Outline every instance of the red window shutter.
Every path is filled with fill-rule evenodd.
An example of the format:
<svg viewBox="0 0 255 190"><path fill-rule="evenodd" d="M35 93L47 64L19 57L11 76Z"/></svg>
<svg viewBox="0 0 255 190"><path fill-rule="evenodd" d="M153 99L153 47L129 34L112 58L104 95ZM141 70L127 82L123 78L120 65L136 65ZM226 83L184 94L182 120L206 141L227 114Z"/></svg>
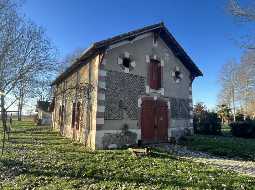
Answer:
<svg viewBox="0 0 255 190"><path fill-rule="evenodd" d="M153 88L154 84L153 77L153 71L154 73L153 69L154 71L153 63L150 63L149 66L149 82L150 88Z"/></svg>
<svg viewBox="0 0 255 190"><path fill-rule="evenodd" d="M149 68L149 74L150 72L149 79L149 84L151 89L153 89L157 90L161 88L161 67L159 61L155 60L151 60L151 62Z"/></svg>
<svg viewBox="0 0 255 190"><path fill-rule="evenodd" d="M80 113L80 102L78 102L77 104L77 108L76 112L77 110L76 115L76 129L79 129Z"/></svg>
<svg viewBox="0 0 255 190"><path fill-rule="evenodd" d="M159 64L157 64L157 89L160 89L161 87L161 65Z"/></svg>
<svg viewBox="0 0 255 190"><path fill-rule="evenodd" d="M65 108L63 104L61 107L61 126L63 124L64 120Z"/></svg>
<svg viewBox="0 0 255 190"><path fill-rule="evenodd" d="M76 105L77 104L73 103L72 112L72 122L71 127L74 128L75 122L75 109Z"/></svg>

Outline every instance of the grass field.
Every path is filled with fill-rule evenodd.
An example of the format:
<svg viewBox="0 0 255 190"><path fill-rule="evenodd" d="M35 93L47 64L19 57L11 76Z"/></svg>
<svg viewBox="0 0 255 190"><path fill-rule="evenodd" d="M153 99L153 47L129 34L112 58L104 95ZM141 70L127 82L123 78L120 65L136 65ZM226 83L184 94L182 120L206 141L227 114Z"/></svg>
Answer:
<svg viewBox="0 0 255 190"><path fill-rule="evenodd" d="M239 158L245 160L255 161L255 139L250 139L240 138L234 137L230 135L220 136L200 135L196 135L194 136L188 137L182 144L187 146L188 148L193 150L207 152L213 155L219 156L223 156L231 158Z"/></svg>
<svg viewBox="0 0 255 190"><path fill-rule="evenodd" d="M127 150L103 151L90 151L85 149L83 145L79 145L59 136L56 132L52 132L48 128L38 129L31 122L27 122L16 123L13 128L10 141L7 144L4 156L0 158L0 189L48 189L52 190L57 189L255 189L255 178L240 175L236 173L222 170L202 164L191 162L163 152L153 151L152 155L139 158L133 157Z"/></svg>

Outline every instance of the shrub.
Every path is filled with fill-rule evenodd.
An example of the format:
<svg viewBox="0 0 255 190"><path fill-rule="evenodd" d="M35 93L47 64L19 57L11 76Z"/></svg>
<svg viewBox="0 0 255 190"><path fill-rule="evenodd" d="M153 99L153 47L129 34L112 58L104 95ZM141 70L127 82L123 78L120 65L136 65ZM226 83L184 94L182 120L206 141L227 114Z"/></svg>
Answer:
<svg viewBox="0 0 255 190"><path fill-rule="evenodd" d="M244 121L244 115L241 113L237 113L236 115L236 119L235 117L236 121L240 121L238 122L243 121Z"/></svg>
<svg viewBox="0 0 255 190"><path fill-rule="evenodd" d="M246 121L242 121L234 122L230 123L231 132L234 136L238 137L251 138L255 138L255 121L249 120L244 120Z"/></svg>
<svg viewBox="0 0 255 190"><path fill-rule="evenodd" d="M194 117L194 132L198 134L214 135L218 135L221 134L221 122L219 117L218 119L217 113L205 111L201 112L203 113L195 114Z"/></svg>

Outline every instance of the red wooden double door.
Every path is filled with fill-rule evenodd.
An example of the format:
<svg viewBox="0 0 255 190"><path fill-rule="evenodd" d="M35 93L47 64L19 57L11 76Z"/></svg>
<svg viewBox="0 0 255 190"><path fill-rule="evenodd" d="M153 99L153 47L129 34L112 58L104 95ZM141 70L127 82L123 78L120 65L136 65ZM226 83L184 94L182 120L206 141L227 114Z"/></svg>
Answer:
<svg viewBox="0 0 255 190"><path fill-rule="evenodd" d="M141 137L144 143L145 142L163 142L168 140L168 107L166 102L161 100L155 100L152 98L145 98L147 99L143 99L141 109Z"/></svg>

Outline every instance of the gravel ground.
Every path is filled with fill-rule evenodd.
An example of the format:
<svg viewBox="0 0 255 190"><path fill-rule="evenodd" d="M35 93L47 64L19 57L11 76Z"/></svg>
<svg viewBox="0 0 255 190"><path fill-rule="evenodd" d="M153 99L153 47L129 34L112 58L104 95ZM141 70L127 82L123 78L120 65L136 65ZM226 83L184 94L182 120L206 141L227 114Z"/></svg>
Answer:
<svg viewBox="0 0 255 190"><path fill-rule="evenodd" d="M211 165L228 170L236 171L236 172L247 175L255 177L255 162L251 161L244 161L236 159L232 159L223 157L219 157L213 156L203 152L193 151L189 150L185 147L177 145L173 146L174 145L165 144L163 145L154 145L157 147L165 149L167 151L177 155L178 156L185 159L189 159L195 162L197 162Z"/></svg>

